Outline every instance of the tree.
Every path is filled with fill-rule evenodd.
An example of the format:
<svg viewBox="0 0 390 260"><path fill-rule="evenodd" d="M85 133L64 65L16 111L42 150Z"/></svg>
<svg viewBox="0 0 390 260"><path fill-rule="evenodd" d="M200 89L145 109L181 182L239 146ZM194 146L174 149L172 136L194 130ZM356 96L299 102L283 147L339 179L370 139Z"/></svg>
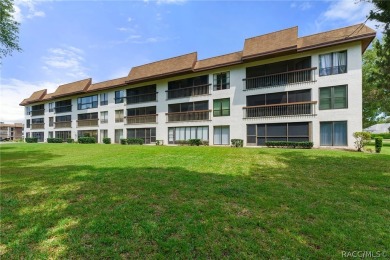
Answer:
<svg viewBox="0 0 390 260"><path fill-rule="evenodd" d="M14 20L13 14L14 10L13 5L13 0L1 0L0 3L0 62L4 57L8 55L12 55L12 51L21 51L18 41L19 41L18 32L19 34L19 23Z"/></svg>

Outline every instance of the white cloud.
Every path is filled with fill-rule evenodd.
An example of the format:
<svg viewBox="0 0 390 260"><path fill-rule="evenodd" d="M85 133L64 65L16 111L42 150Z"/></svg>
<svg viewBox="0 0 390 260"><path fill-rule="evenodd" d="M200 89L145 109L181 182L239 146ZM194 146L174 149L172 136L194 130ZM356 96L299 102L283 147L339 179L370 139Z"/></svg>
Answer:
<svg viewBox="0 0 390 260"><path fill-rule="evenodd" d="M25 20L26 19L31 19L35 17L44 17L45 13L41 10L37 10L37 4L42 1L33 0L15 0L14 5L14 12L13 16L17 22L21 22Z"/></svg>
<svg viewBox="0 0 390 260"><path fill-rule="evenodd" d="M129 22L133 21L133 18L129 17L128 17L127 21Z"/></svg>
<svg viewBox="0 0 390 260"><path fill-rule="evenodd" d="M290 8L297 8L303 11L304 11L308 10L312 8L312 4L310 2L306 1L302 2L301 2L298 4L297 2L293 2L290 4Z"/></svg>

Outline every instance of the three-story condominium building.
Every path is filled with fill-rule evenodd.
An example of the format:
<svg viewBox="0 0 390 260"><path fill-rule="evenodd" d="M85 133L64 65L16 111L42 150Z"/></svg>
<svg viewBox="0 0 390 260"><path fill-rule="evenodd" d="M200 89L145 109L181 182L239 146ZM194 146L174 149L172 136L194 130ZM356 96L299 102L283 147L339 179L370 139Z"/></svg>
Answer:
<svg viewBox="0 0 390 260"><path fill-rule="evenodd" d="M26 122L25 137L36 137L42 142L51 137L76 139L88 134L101 142L104 137L109 137L117 144L121 138L142 138L147 145L162 139L165 144L175 144L180 141L197 138L206 141L211 145L229 145L231 139L244 139L244 146L262 146L267 141L312 141L315 147L326 146L353 147L352 133L362 130L362 55L375 36L375 31L361 24L298 38L298 28L294 27L244 40L244 50L198 61L196 52L132 68L127 76L94 84L90 78L59 86L53 94L43 90L35 92L19 105L25 106Z"/></svg>

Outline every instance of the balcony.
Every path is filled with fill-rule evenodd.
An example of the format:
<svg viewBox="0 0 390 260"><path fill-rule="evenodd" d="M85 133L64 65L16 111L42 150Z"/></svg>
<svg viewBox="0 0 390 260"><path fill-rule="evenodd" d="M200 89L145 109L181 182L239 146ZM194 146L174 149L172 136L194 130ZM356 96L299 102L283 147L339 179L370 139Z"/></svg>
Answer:
<svg viewBox="0 0 390 260"><path fill-rule="evenodd" d="M31 127L32 130L37 129L44 129L44 125L46 124L43 123L33 123L32 122Z"/></svg>
<svg viewBox="0 0 390 260"><path fill-rule="evenodd" d="M171 99L185 97L196 96L201 95L205 95L210 94L210 88L211 84L204 84L206 85L201 85L183 88L169 90L165 91L167 92L167 99Z"/></svg>
<svg viewBox="0 0 390 260"><path fill-rule="evenodd" d="M71 121L63 121L61 122L54 122L54 128L71 128Z"/></svg>
<svg viewBox="0 0 390 260"><path fill-rule="evenodd" d="M137 95L128 96L126 97L126 101L127 105L131 104L135 104L140 103L157 101L157 96L158 92L153 92L155 93L148 93Z"/></svg>
<svg viewBox="0 0 390 260"><path fill-rule="evenodd" d="M126 124L144 124L153 123L157 123L157 119L158 115L156 114L152 114L148 115L144 115L132 116L127 116L126 119Z"/></svg>
<svg viewBox="0 0 390 260"><path fill-rule="evenodd" d="M211 110L201 110L197 111L179 112L170 113L166 113L166 118L167 122L176 122L195 121L205 121L210 120L210 116Z"/></svg>
<svg viewBox="0 0 390 260"><path fill-rule="evenodd" d="M35 116L44 115L45 111L45 109L40 109L38 110L32 110L30 114L32 115L30 116Z"/></svg>
<svg viewBox="0 0 390 260"><path fill-rule="evenodd" d="M81 127L98 126L99 124L99 119L86 119L84 120L77 120L77 127Z"/></svg>
<svg viewBox="0 0 390 260"><path fill-rule="evenodd" d="M54 108L55 113L59 113L70 112L72 111L72 105L68 105L64 106L58 106Z"/></svg>
<svg viewBox="0 0 390 260"><path fill-rule="evenodd" d="M317 103L317 101L309 101L307 102L300 102L292 103L278 104L266 105L256 106L244 107L244 119L253 118L273 117L286 116L298 116L303 115L314 116L316 115L315 110L315 106Z"/></svg>
<svg viewBox="0 0 390 260"><path fill-rule="evenodd" d="M256 77L247 78L243 79L244 90L267 88L276 86L280 86L300 83L315 82L315 73L316 67L292 71Z"/></svg>

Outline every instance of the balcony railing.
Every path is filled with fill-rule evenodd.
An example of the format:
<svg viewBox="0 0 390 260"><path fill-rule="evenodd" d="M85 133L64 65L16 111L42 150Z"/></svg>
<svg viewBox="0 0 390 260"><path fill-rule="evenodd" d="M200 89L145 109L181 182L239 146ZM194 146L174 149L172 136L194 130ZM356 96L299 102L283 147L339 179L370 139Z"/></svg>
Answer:
<svg viewBox="0 0 390 260"><path fill-rule="evenodd" d="M71 121L63 121L61 122L54 122L54 128L71 128Z"/></svg>
<svg viewBox="0 0 390 260"><path fill-rule="evenodd" d="M285 72L262 76L256 77L247 78L243 79L244 89L245 90L264 88L283 85L295 84L300 83L311 82L315 81L315 73L316 67L311 67L313 68L309 68L298 70Z"/></svg>
<svg viewBox="0 0 390 260"><path fill-rule="evenodd" d="M148 114L150 115L145 115L131 116L127 116L126 119L126 124L142 124L153 123L157 123L157 119L158 115L156 114Z"/></svg>
<svg viewBox="0 0 390 260"><path fill-rule="evenodd" d="M55 113L59 113L70 112L72 111L72 105L68 105L64 106L58 106L54 108Z"/></svg>
<svg viewBox="0 0 390 260"><path fill-rule="evenodd" d="M201 95L205 95L210 94L210 88L211 84L204 84L206 85L201 85L183 88L169 90L165 91L167 92L167 99L171 99L185 97L196 96Z"/></svg>
<svg viewBox="0 0 390 260"><path fill-rule="evenodd" d="M46 124L43 123L32 123L31 126L32 131L34 129L44 129L44 125Z"/></svg>
<svg viewBox="0 0 390 260"><path fill-rule="evenodd" d="M173 122L192 121L205 121L210 120L210 114L211 110L202 110L198 111L178 112L170 113L166 113L166 118L167 122Z"/></svg>
<svg viewBox="0 0 390 260"><path fill-rule="evenodd" d="M94 126L98 126L99 124L99 119L87 119L83 120L77 120L77 127L81 127Z"/></svg>
<svg viewBox="0 0 390 260"><path fill-rule="evenodd" d="M133 104L146 102L150 102L157 101L157 96L158 92L153 92L155 93L147 93L138 95L134 95L128 96L126 98L126 103L129 104Z"/></svg>
<svg viewBox="0 0 390 260"><path fill-rule="evenodd" d="M45 111L45 109L41 109L37 110L32 110L31 112L31 116L33 116L44 115Z"/></svg>
<svg viewBox="0 0 390 260"><path fill-rule="evenodd" d="M313 116L316 115L315 106L317 103L317 101L310 101L308 102L300 102L280 104L265 105L244 107L244 118L255 118L268 117L289 116L309 115Z"/></svg>

